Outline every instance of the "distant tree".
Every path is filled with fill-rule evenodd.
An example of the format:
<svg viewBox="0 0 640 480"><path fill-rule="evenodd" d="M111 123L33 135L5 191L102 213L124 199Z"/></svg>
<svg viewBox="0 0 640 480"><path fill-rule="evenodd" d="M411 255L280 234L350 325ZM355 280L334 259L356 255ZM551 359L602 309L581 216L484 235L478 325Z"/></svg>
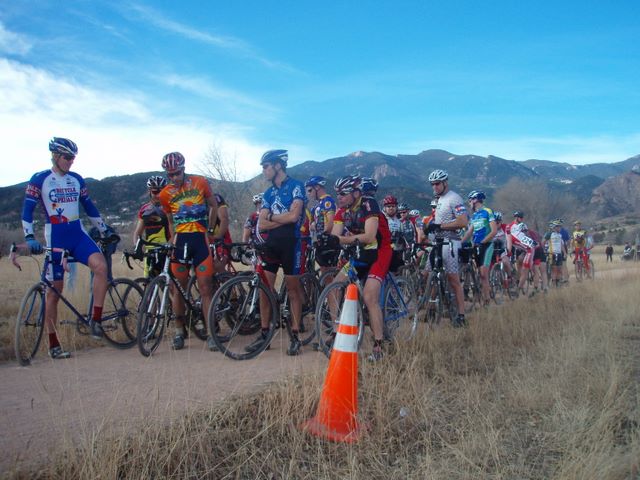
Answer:
<svg viewBox="0 0 640 480"><path fill-rule="evenodd" d="M495 210L502 210L506 222L511 221L511 215L514 210L524 211L525 216L524 222L530 227L541 233L547 229L549 220L556 218L564 219L565 223L573 217L578 207L578 201L574 196L551 189L542 180L524 181L520 179L512 178L501 188L497 190L493 197L493 203L487 204Z"/></svg>
<svg viewBox="0 0 640 480"><path fill-rule="evenodd" d="M240 181L238 172L236 155L226 152L221 143L214 141L204 155L204 159L199 166L201 173L214 180L213 184L214 190L222 195L229 206L230 214L230 227L233 239L239 238L244 220L249 213L252 206L246 199L249 198L250 188L247 182Z"/></svg>

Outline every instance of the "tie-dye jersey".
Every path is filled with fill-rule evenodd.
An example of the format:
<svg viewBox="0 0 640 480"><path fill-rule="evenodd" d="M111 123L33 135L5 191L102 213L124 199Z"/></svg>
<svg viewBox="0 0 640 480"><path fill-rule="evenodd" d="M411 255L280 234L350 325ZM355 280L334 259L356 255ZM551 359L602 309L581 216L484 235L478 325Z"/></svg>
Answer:
<svg viewBox="0 0 640 480"><path fill-rule="evenodd" d="M48 238L51 231L55 230L55 225L79 221L81 204L92 223L101 233L107 229L97 209L90 198L83 178L75 172L70 172L64 175L59 175L50 169L34 174L28 184L26 189L22 215L22 223L25 236L33 233L33 213L37 204L42 204L45 214L45 234Z"/></svg>
<svg viewBox="0 0 640 480"><path fill-rule="evenodd" d="M161 192L159 196L163 208L167 213L172 215L174 227L176 233L200 232L207 232L208 225L209 205L207 199L212 198L212 192L208 182L204 177L197 175L190 175L185 176L184 183L179 187L172 184L167 185Z"/></svg>

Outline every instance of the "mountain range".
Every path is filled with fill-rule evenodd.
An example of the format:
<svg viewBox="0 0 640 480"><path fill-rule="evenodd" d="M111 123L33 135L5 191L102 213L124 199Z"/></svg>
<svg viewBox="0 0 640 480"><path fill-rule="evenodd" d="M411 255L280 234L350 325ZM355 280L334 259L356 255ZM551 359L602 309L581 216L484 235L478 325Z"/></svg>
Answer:
<svg viewBox="0 0 640 480"><path fill-rule="evenodd" d="M543 160L513 161L494 156L458 155L442 150L428 150L415 155L388 155L383 153L358 151L345 156L319 161L307 161L289 168L288 173L293 177L303 180L312 175L324 175L332 185L336 178L351 173L374 177L380 183L379 196L392 193L413 208L425 210L432 195L428 180L429 173L436 168L446 169L449 174L451 188L462 194L474 189L483 189L490 198L493 193L513 178L525 181L543 180L552 189L574 196L593 220L618 215L637 215L640 210L640 154L620 162L579 165ZM99 180L87 178L86 182L92 198L109 222L127 225L134 220L139 206L147 199L146 178L162 172L143 172L138 174L109 177ZM230 203L233 209L240 212L235 223L237 229L251 209L251 195L266 188L267 184L260 176L245 182L237 183L214 181L214 188L229 196ZM18 228L25 185L21 184L0 188L0 223L10 228Z"/></svg>

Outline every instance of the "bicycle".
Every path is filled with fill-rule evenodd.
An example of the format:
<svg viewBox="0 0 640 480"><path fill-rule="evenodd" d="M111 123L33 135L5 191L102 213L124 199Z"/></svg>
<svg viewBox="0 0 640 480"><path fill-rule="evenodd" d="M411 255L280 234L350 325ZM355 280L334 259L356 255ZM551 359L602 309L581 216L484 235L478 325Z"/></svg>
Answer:
<svg viewBox="0 0 640 480"><path fill-rule="evenodd" d="M253 267L253 271L244 272L224 282L213 296L208 314L209 329L214 343L223 354L235 360L247 360L257 356L269 347L278 328L285 327L289 338L293 338L291 310L288 291L283 280L278 293L269 286L264 269L261 248L253 243L233 243L233 247L240 251L235 255L245 257ZM313 316L319 288L315 272L306 272L300 276L303 292L303 301L301 319L298 337L303 345L310 343L315 336L315 332ZM270 314L268 331L264 332L264 341L254 349L246 349L254 340L253 335L261 329L260 298L261 292L266 299Z"/></svg>
<svg viewBox="0 0 640 480"><path fill-rule="evenodd" d="M160 344L168 324L174 316L171 304L170 290L172 286L176 289L183 301L186 308L185 325L201 340L207 340L208 335L206 329L200 300L194 293L194 287L183 288L173 274L170 267L172 254L175 249L174 245L169 243L159 244L143 241L147 245L152 247L146 254L164 257L164 264L161 272L149 282L144 292L137 320L137 342L140 353L147 357L153 354ZM175 260L173 261L189 266L193 264L189 258L186 244L183 257L189 260Z"/></svg>
<svg viewBox="0 0 640 480"><path fill-rule="evenodd" d="M489 274L490 294L491 298L498 304L503 304L505 292L509 299L517 298L517 283L514 278L513 273L509 274L504 268L504 264L502 260L502 255L505 249L499 248L494 251L493 263L490 268Z"/></svg>
<svg viewBox="0 0 640 480"><path fill-rule="evenodd" d="M342 257L345 263L341 269L347 276L347 281L334 282L326 286L319 295L317 303L315 317L318 340L318 348L329 358L339 321L346 290L349 284L355 284L358 288L359 293L357 321L358 325L358 347L362 343L364 332L364 325L368 323L368 313L363 300L363 286L357 274L356 263L359 256L360 245L357 241L353 246L343 247ZM409 306L414 296L410 286L406 280L395 277L391 272L387 272L381 289L379 302L383 313L383 330L384 338L389 341L400 338L408 340L415 332L414 323L405 328L402 319L410 316L411 310Z"/></svg>
<svg viewBox="0 0 640 480"><path fill-rule="evenodd" d="M64 249L44 247L45 258L38 282L31 286L21 301L16 321L15 340L14 346L16 358L22 366L30 365L39 350L45 326L45 292L49 290L57 295L62 302L76 318L72 320L61 320L60 325L75 325L77 332L82 335L89 335L91 331L93 304L94 300L92 287L90 291L89 301L86 314L81 313L54 285L47 277L47 271L52 261L53 253L62 253L61 263L68 272L68 263L77 261ZM135 320L142 295L142 289L134 282L125 278L113 278L110 246L120 240L117 236L115 241L107 239L98 239L97 242L107 261L108 271L108 286L103 307L102 319L100 324L107 342L117 348L124 349L132 347L136 342ZM10 250L11 261L20 271L21 268L17 261L18 248L26 248L13 243ZM92 286L93 273L91 273L90 281Z"/></svg>
<svg viewBox="0 0 640 480"><path fill-rule="evenodd" d="M577 281L581 281L585 274L588 279L594 279L595 275L595 269L594 264L587 252L583 249L579 249L574 253L575 257L574 263L575 265L575 274ZM588 268L586 265L586 261L584 261L588 259Z"/></svg>
<svg viewBox="0 0 640 480"><path fill-rule="evenodd" d="M482 297L479 272L475 260L474 247L470 246L460 247L459 253L461 261L460 280L463 286L463 290L465 303L465 310L467 314L479 307L482 302Z"/></svg>

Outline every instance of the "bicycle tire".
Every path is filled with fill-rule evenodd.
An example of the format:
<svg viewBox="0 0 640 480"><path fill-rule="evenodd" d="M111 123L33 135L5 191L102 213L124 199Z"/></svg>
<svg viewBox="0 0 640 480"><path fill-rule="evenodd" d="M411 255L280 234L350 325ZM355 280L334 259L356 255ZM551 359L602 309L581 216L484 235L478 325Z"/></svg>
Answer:
<svg viewBox="0 0 640 480"><path fill-rule="evenodd" d="M349 282L336 282L328 285L323 289L318 298L315 315L316 327L316 333L318 340L318 350L322 351L328 358L330 356L333 342L337 330L336 326L339 322L346 291ZM357 312L358 336L357 343L359 348L362 342L364 334L364 330L362 296L360 291Z"/></svg>
<svg viewBox="0 0 640 480"><path fill-rule="evenodd" d="M44 287L39 283L32 286L26 293L21 302L16 320L16 324L14 348L16 358L20 365L25 366L30 365L32 360L36 355L39 349L42 339L44 328L45 300Z"/></svg>
<svg viewBox="0 0 640 480"><path fill-rule="evenodd" d="M503 272L497 264L492 266L489 274L490 296L496 304L500 305L504 303L504 288L505 282Z"/></svg>
<svg viewBox="0 0 640 480"><path fill-rule="evenodd" d="M318 279L320 290L320 292L329 284L331 283L340 270L338 267L332 267L321 274Z"/></svg>
<svg viewBox="0 0 640 480"><path fill-rule="evenodd" d="M408 318L412 318L410 305L413 300L412 285L404 278L394 278L395 285L385 285L384 301L383 308L383 331L385 339L391 340L395 339L408 340L415 334L415 327L414 322L410 322Z"/></svg>
<svg viewBox="0 0 640 480"><path fill-rule="evenodd" d="M417 330L418 324L425 323L435 325L439 324L443 316L443 304L440 291L439 282L437 276L434 272L430 272L427 279L424 291L418 302L414 316L414 321Z"/></svg>
<svg viewBox="0 0 640 480"><path fill-rule="evenodd" d="M465 294L465 310L467 314L478 308L481 303L481 299L480 286L478 280L478 276L470 263L463 268L463 290Z"/></svg>
<svg viewBox="0 0 640 480"><path fill-rule="evenodd" d="M136 343L137 337L137 323L138 311L142 301L143 291L139 284L129 279L123 278L116 278L110 282L105 296L101 324L105 339L112 345L117 348L126 349L133 347Z"/></svg>
<svg viewBox="0 0 640 480"><path fill-rule="evenodd" d="M590 272L590 274L589 279L594 280L595 278L595 274L596 272L593 260L589 260Z"/></svg>
<svg viewBox="0 0 640 480"><path fill-rule="evenodd" d="M307 272L300 276L303 292L303 300L301 320L299 336L302 345L307 345L315 338L316 334L315 315L317 300L320 293L320 285L318 280L314 273ZM287 322L287 328L290 339L292 333Z"/></svg>
<svg viewBox="0 0 640 480"><path fill-rule="evenodd" d="M217 290L212 299L208 314L209 330L214 343L224 355L235 360L246 360L256 357L269 346L275 332L276 317L278 313L277 302L271 290L261 281L254 276L241 275L230 279ZM271 314L269 323L270 327L261 346L251 351L246 351L246 347L254 341L254 337L247 334L255 330L255 324L260 331L260 310L259 303L260 293L265 294L268 301Z"/></svg>
<svg viewBox="0 0 640 480"><path fill-rule="evenodd" d="M148 357L152 355L161 343L171 312L167 278L163 276L158 276L151 281L145 291L139 310L137 326L137 343L139 351L143 356ZM164 302L164 310L162 307Z"/></svg>
<svg viewBox="0 0 640 480"><path fill-rule="evenodd" d="M578 282L582 281L583 275L583 264L581 259L577 259L575 263L575 273L576 279Z"/></svg>
<svg viewBox="0 0 640 480"><path fill-rule="evenodd" d="M191 304L186 306L186 317L185 322L189 332L192 332L199 339L203 341L207 340L208 334L207 324L202 311L202 302L197 282L197 278L194 274L189 277L186 289L186 303Z"/></svg>

